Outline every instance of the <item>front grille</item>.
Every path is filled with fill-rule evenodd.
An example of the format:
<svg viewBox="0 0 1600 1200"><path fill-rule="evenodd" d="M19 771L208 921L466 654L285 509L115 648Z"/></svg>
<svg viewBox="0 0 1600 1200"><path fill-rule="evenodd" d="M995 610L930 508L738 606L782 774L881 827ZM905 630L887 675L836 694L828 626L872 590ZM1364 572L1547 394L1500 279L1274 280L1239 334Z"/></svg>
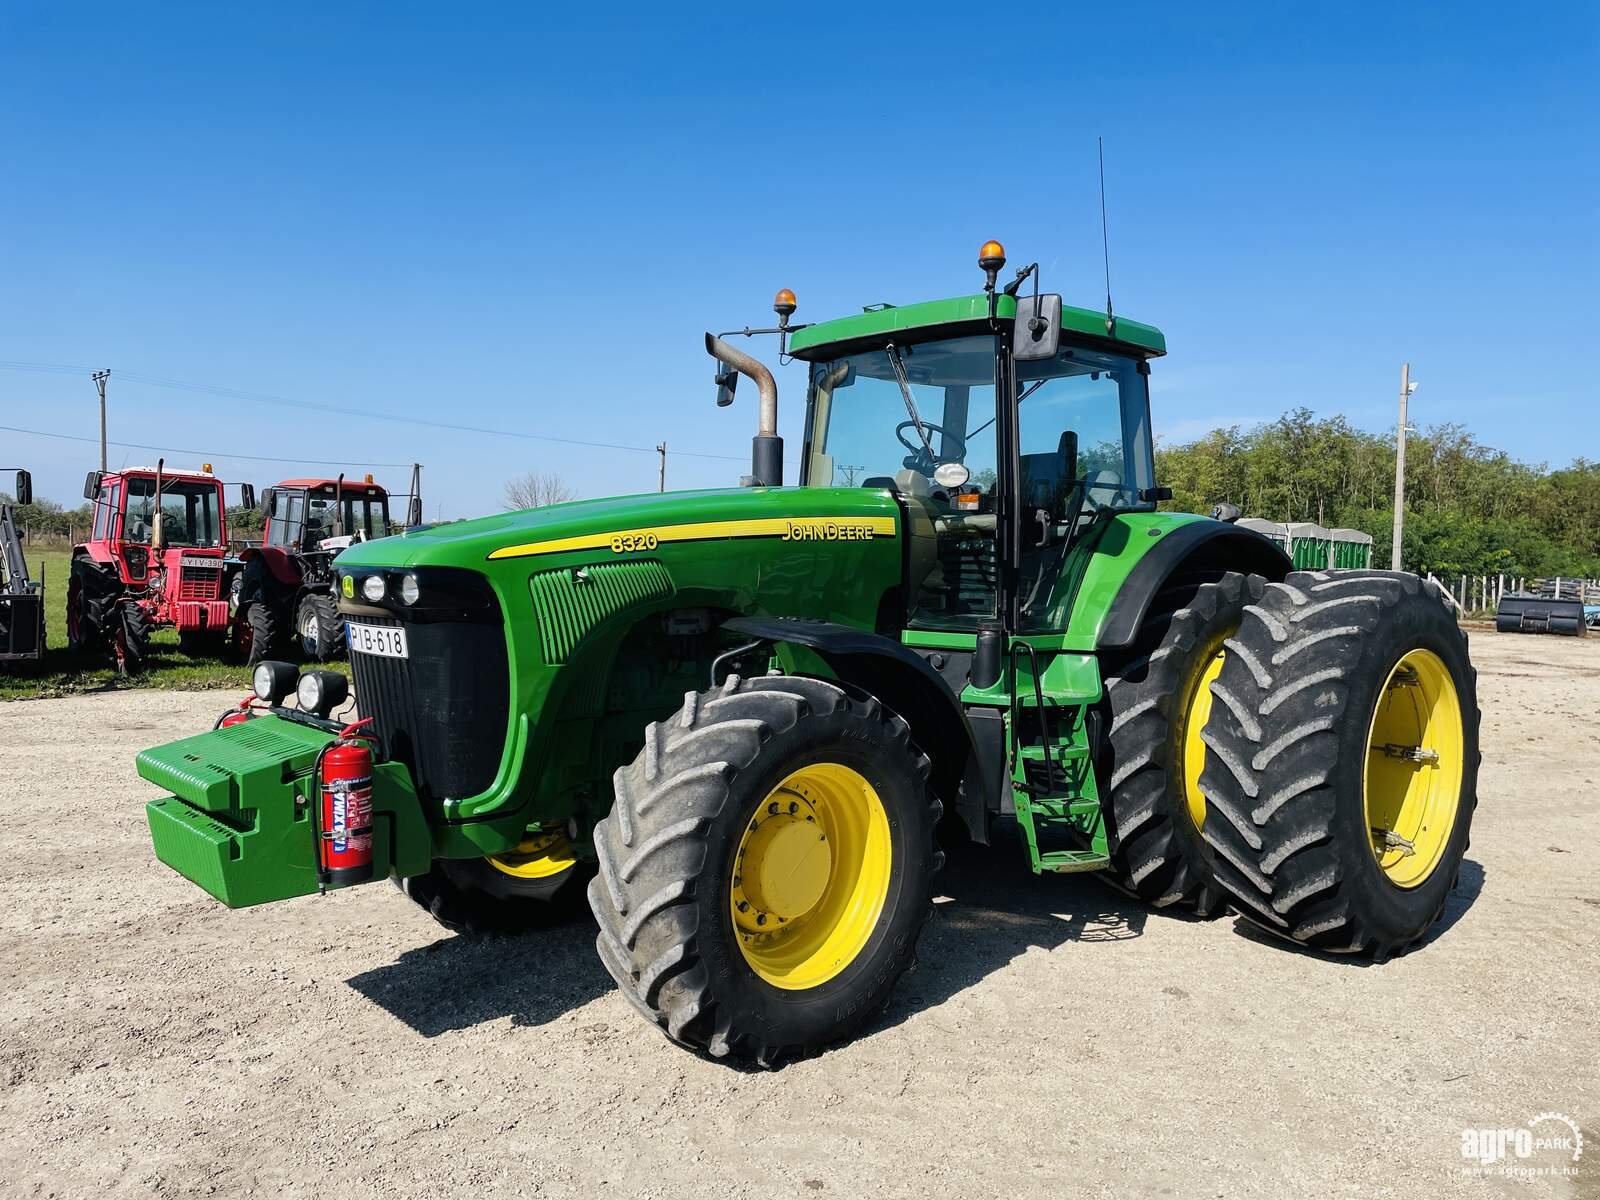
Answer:
<svg viewBox="0 0 1600 1200"><path fill-rule="evenodd" d="M503 627L496 604L493 619L470 621L440 620L403 622L410 656L404 660L354 652L350 653L357 703L361 716L371 718L385 755L408 766L422 798L436 802L473 796L486 790L494 780L503 752L509 706L509 678ZM365 624L393 627L403 624L393 618L362 615L356 619Z"/></svg>
<svg viewBox="0 0 1600 1200"><path fill-rule="evenodd" d="M214 568L191 567L187 566L180 567L179 586L179 599L186 601L206 601L220 599L220 584L222 570L220 565Z"/></svg>

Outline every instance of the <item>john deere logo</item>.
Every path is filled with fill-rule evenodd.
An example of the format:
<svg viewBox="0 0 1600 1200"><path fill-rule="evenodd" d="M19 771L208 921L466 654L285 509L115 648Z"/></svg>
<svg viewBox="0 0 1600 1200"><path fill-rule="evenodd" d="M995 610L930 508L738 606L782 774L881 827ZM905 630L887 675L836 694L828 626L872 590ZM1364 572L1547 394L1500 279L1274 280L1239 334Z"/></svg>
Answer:
<svg viewBox="0 0 1600 1200"><path fill-rule="evenodd" d="M871 525L863 522L812 521L790 521L781 536L782 540L872 540L875 531Z"/></svg>
<svg viewBox="0 0 1600 1200"><path fill-rule="evenodd" d="M341 592L344 597L349 598L353 598L355 593L353 577L348 575L344 575L341 580Z"/></svg>

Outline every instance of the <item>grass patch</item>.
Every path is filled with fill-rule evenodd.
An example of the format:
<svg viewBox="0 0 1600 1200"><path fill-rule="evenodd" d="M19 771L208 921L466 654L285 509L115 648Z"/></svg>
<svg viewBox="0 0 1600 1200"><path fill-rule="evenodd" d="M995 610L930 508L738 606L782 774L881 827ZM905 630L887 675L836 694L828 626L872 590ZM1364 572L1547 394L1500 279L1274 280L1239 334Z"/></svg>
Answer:
<svg viewBox="0 0 1600 1200"><path fill-rule="evenodd" d="M45 581L47 649L41 662L0 664L0 701L48 698L99 690L145 688L167 690L229 689L242 694L250 690L249 669L217 658L191 656L179 649L177 631L166 628L154 633L143 672L122 679L105 656L77 653L66 649L66 599L70 568L69 549L31 549L26 552L31 576ZM349 674L347 662L323 664L328 668Z"/></svg>

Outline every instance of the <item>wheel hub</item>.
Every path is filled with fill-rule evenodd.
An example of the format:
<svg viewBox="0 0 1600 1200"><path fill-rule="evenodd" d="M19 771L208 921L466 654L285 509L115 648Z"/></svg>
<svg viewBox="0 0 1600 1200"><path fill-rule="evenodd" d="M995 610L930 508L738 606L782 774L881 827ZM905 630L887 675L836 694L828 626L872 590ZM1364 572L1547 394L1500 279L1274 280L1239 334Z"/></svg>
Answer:
<svg viewBox="0 0 1600 1200"><path fill-rule="evenodd" d="M807 914L824 895L832 872L832 853L810 800L798 791L778 791L752 821L744 839L735 880L736 910L740 899L748 902L748 908L737 911L759 929L773 921L784 922Z"/></svg>
<svg viewBox="0 0 1600 1200"><path fill-rule="evenodd" d="M1380 695L1369 732L1364 787L1364 804L1372 851L1387 879L1399 888L1412 888L1424 882L1442 858L1456 821L1460 798L1465 748L1461 704L1447 667L1434 652L1418 648L1404 655L1392 670Z"/></svg>
<svg viewBox="0 0 1600 1200"><path fill-rule="evenodd" d="M760 802L743 831L731 869L729 898L734 931L742 957L762 980L781 989L800 990L817 986L843 971L864 950L887 900L892 861L887 813L875 787L855 769L836 762L814 763L791 773Z"/></svg>

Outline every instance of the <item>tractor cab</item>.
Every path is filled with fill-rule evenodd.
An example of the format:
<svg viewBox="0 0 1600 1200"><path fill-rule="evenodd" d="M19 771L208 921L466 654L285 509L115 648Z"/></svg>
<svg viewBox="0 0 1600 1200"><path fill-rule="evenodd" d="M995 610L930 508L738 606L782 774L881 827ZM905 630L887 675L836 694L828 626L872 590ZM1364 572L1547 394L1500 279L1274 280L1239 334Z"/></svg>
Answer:
<svg viewBox="0 0 1600 1200"><path fill-rule="evenodd" d="M143 644L152 628L174 626L191 651L202 641L219 642L226 636L228 620L224 583L227 538L225 485L206 463L198 470L168 469L162 461L154 467L133 467L111 472L89 472L83 495L93 503L94 517L89 539L74 548L68 599L68 639L73 645L113 650L120 667L142 656ZM256 503L252 485L242 484L241 500L248 507Z"/></svg>
<svg viewBox="0 0 1600 1200"><path fill-rule="evenodd" d="M86 482L85 495L95 506L90 539L82 548L94 561L115 564L125 584L145 584L153 572L169 567L180 569L184 558L194 561L216 559L219 565L227 542L224 486L207 464L199 471L139 467L104 473L92 472Z"/></svg>
<svg viewBox="0 0 1600 1200"><path fill-rule="evenodd" d="M1017 299L1000 296L993 321L983 295L871 312L797 331L790 351L810 365L802 486L883 488L894 493L908 514L910 538L909 623L914 628L963 630L1006 615L1018 631L1058 628L1064 619L1063 569L1071 551L1113 514L1154 510L1166 493L1155 488L1148 390L1149 360L1165 351L1160 332L1131 322L1118 321L1112 334L1102 313L1055 307L1056 343L1045 356L1014 354Z"/></svg>
<svg viewBox="0 0 1600 1200"><path fill-rule="evenodd" d="M363 481L339 479L296 479L284 481L266 491L263 506L267 520L263 545L290 553L324 553L346 548L354 542L381 538L390 535L388 492L367 475Z"/></svg>
<svg viewBox="0 0 1600 1200"><path fill-rule="evenodd" d="M362 480L348 480L342 474L334 479L301 478L282 481L264 492L261 506L266 518L263 545L243 554L243 569L233 578L230 591L235 646L247 662L258 662L291 648L313 661L325 661L345 653L344 628L333 593L333 561L353 545L386 538L391 535L390 493L368 474ZM411 492L405 497L407 525L421 523L420 465L413 465Z"/></svg>

